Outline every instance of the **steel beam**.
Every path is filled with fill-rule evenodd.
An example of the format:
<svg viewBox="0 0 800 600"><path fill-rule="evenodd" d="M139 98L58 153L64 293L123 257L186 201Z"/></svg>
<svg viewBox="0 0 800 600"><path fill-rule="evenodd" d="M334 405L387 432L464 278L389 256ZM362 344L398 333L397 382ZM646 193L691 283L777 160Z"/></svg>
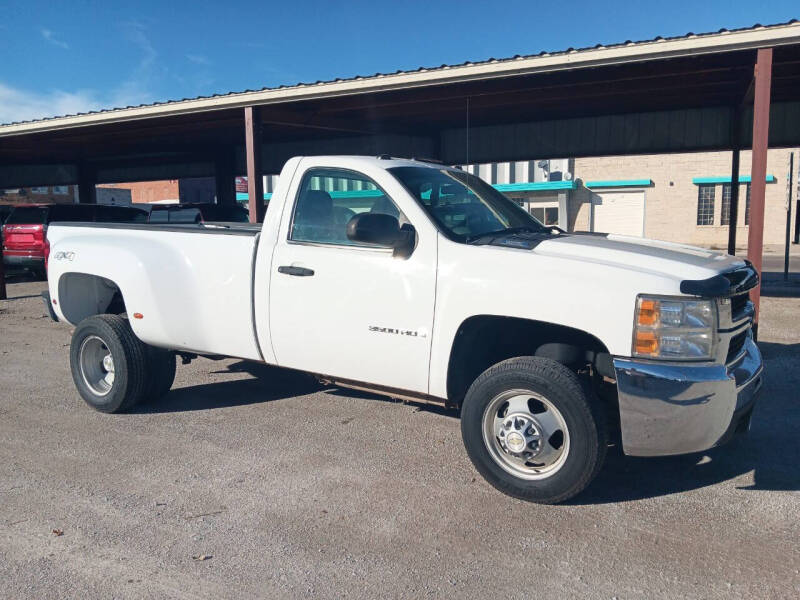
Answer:
<svg viewBox="0 0 800 600"><path fill-rule="evenodd" d="M785 240L784 267L784 282L788 282L789 278L790 254L791 223L792 211L793 186L794 164L794 152L789 152L789 168L787 186L786 217Z"/></svg>
<svg viewBox="0 0 800 600"><path fill-rule="evenodd" d="M78 167L78 186L79 196L78 201L82 204L96 204L96 188L97 178L95 169L86 164L80 164Z"/></svg>
<svg viewBox="0 0 800 600"><path fill-rule="evenodd" d="M772 61L773 52L772 48L763 48L758 50L754 74L755 79L754 90L753 127L750 214L748 244L748 258L760 274L762 270L764 217L768 142ZM750 294L755 307L754 331L757 335L760 301L760 285L752 290Z"/></svg>
<svg viewBox="0 0 800 600"><path fill-rule="evenodd" d="M236 205L235 172L235 157L233 148L228 148L216 155L215 164L215 179L217 204Z"/></svg>
<svg viewBox="0 0 800 600"><path fill-rule="evenodd" d="M728 254L735 255L736 251L736 240L738 217L739 184L740 158L740 132L741 110L740 106L732 109L731 124L732 157L731 170L731 193L729 211Z"/></svg>
<svg viewBox="0 0 800 600"><path fill-rule="evenodd" d="M259 223L263 222L265 211L263 192L263 183L261 153L262 147L262 125L258 107L248 106L244 108L245 118L245 144L248 185L248 195L250 222Z"/></svg>
<svg viewBox="0 0 800 600"><path fill-rule="evenodd" d="M0 300L4 300L7 299L7 295L4 270L3 257L2 245L0 242Z"/></svg>

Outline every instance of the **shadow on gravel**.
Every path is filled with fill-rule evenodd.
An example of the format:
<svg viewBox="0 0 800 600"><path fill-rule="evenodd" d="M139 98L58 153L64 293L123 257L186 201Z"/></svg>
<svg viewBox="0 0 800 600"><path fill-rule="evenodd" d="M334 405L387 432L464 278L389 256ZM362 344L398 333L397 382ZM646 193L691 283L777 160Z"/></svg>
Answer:
<svg viewBox="0 0 800 600"><path fill-rule="evenodd" d="M324 385L318 382L315 377L302 372L249 361L239 361L211 373L247 373L254 378L248 379L205 384L172 390L157 403L142 403L131 410L132 414L196 411L252 404L294 397L322 391L331 396L366 399L390 403L399 403L405 401L365 391ZM439 405L409 402L415 410L454 418L458 418L458 412Z"/></svg>
<svg viewBox="0 0 800 600"><path fill-rule="evenodd" d="M172 390L156 403L149 404L144 403L137 406L130 412L137 413L163 413L207 410L266 402L299 396L319 391L324 388L311 376L299 372L242 360L216 373L243 372L251 374L254 378L199 385Z"/></svg>
<svg viewBox="0 0 800 600"><path fill-rule="evenodd" d="M16 296L8 297L8 298L4 300L10 302L13 301L35 298L41 298L41 294L31 294L33 295Z"/></svg>
<svg viewBox="0 0 800 600"><path fill-rule="evenodd" d="M800 297L800 275L794 272L790 272L788 281L783 281L783 272L771 272L762 272L761 277L762 282L761 289L761 295L765 297L790 297L795 298Z"/></svg>
<svg viewBox="0 0 800 600"><path fill-rule="evenodd" d="M800 344L762 343L760 347L766 363L766 379L763 393L755 410L750 435L737 437L728 445L699 454L659 458L625 457L619 448L610 448L604 468L590 487L569 504L582 505L623 502L667 495L698 489L726 481L748 472L754 471L754 484L740 489L757 491L764 490L800 491L800 405ZM381 395L333 386L325 387L312 376L296 371L240 360L216 373L242 372L250 374L253 378L200 385L173 390L157 403L140 405L132 412L143 413L162 413L206 410L273 401L324 391L329 395L389 402L401 402ZM417 410L454 418L459 415L456 411L437 406L413 403Z"/></svg>
<svg viewBox="0 0 800 600"><path fill-rule="evenodd" d="M569 503L574 505L597 504L636 500L695 490L722 482L752 471L755 483L738 489L757 491L800 491L800 437L796 434L800 427L800 345L759 342L765 362L765 386L754 412L750 434L737 437L727 445L698 454L663 458L639 458L623 456L619 448L610 449L604 468L586 491Z"/></svg>

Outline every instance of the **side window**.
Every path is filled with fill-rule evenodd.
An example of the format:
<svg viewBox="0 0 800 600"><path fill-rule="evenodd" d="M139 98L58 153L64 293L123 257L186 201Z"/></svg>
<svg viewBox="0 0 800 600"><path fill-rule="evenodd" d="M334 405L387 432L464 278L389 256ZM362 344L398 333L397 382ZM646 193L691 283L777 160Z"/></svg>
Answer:
<svg viewBox="0 0 800 600"><path fill-rule="evenodd" d="M390 198L369 178L357 172L341 170L320 168L309 170L302 180L296 203L289 235L289 240L340 245L364 246L347 239L346 228L348 221L357 214L365 212L387 214L398 218L401 225L408 221Z"/></svg>

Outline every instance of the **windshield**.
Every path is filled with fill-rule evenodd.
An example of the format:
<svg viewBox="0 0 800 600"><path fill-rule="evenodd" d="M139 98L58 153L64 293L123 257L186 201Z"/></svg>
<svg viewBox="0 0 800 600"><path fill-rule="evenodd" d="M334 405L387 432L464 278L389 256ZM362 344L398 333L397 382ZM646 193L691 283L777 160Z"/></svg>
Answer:
<svg viewBox="0 0 800 600"><path fill-rule="evenodd" d="M47 218L49 207L43 206L34 206L16 207L5 222L10 225L15 224L44 224L47 220Z"/></svg>
<svg viewBox="0 0 800 600"><path fill-rule="evenodd" d="M468 173L454 169L422 167L396 167L389 170L419 202L449 238L464 243L495 233L499 235L513 231L549 232L549 228L544 226L521 207L503 195L481 179Z"/></svg>

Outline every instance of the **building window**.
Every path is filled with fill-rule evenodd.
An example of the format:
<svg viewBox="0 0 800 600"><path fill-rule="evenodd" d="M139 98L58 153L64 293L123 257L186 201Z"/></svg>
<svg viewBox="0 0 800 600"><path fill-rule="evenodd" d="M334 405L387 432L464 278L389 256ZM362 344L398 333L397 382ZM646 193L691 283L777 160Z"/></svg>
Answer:
<svg viewBox="0 0 800 600"><path fill-rule="evenodd" d="M557 205L552 207L533 207L530 212L534 217L546 226L558 226L558 209Z"/></svg>
<svg viewBox="0 0 800 600"><path fill-rule="evenodd" d="M528 210L533 217L546 226L557 226L559 221L559 205L557 201L533 201L528 204Z"/></svg>
<svg viewBox="0 0 800 600"><path fill-rule="evenodd" d="M46 187L32 187L31 190L33 194L47 194L48 192L48 188Z"/></svg>
<svg viewBox="0 0 800 600"><path fill-rule="evenodd" d="M67 186L53 186L53 194L58 195L67 195L69 191L69 187Z"/></svg>
<svg viewBox="0 0 800 600"><path fill-rule="evenodd" d="M714 211L715 189L715 185L700 185L698 191L697 225L714 225Z"/></svg>
<svg viewBox="0 0 800 600"><path fill-rule="evenodd" d="M749 182L746 187L746 198L745 209L744 224L749 226L750 216L750 211L751 189L751 185Z"/></svg>
<svg viewBox="0 0 800 600"><path fill-rule="evenodd" d="M720 225L730 225L730 213L732 190L732 184L723 184L722 189L721 219Z"/></svg>

